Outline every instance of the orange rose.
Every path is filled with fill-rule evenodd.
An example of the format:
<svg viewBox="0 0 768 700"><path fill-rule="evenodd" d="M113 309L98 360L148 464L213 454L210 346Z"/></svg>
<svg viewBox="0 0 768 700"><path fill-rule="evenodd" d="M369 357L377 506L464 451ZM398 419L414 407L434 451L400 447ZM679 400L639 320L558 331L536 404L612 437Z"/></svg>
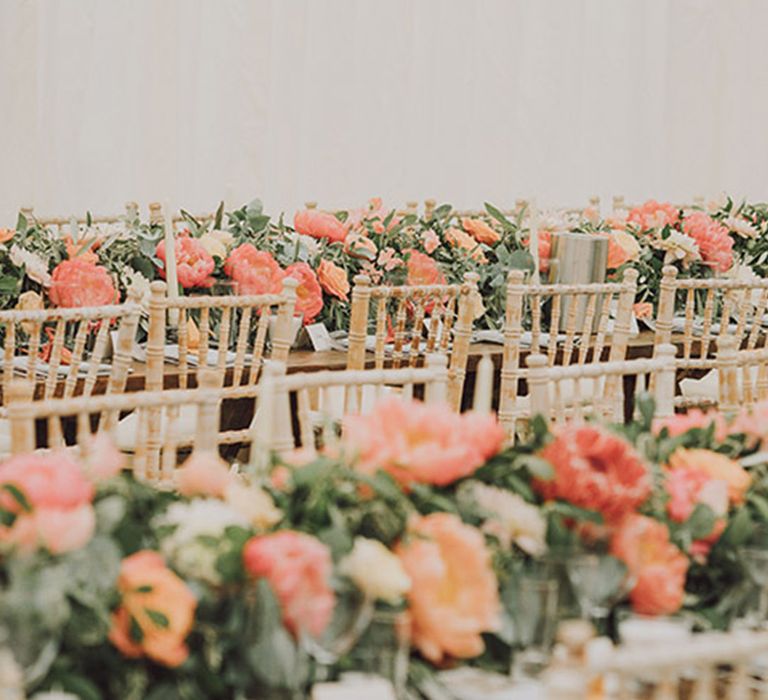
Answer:
<svg viewBox="0 0 768 700"><path fill-rule="evenodd" d="M303 314L303 321L305 325L312 323L323 307L322 291L315 273L307 263L299 262L287 267L285 271L286 276L292 277L299 282L296 292L296 301L295 310L297 314Z"/></svg>
<svg viewBox="0 0 768 700"><path fill-rule="evenodd" d="M679 448L670 456L668 464L670 469L695 469L703 472L712 479L727 483L729 502L734 505L739 505L743 503L746 492L751 484L751 475L737 463L724 455L705 449L691 449Z"/></svg>
<svg viewBox="0 0 768 700"><path fill-rule="evenodd" d="M74 259L61 262L53 271L49 297L52 303L60 307L75 307L96 306L116 303L117 295L111 278L106 268L86 261L79 257Z"/></svg>
<svg viewBox="0 0 768 700"><path fill-rule="evenodd" d="M500 234L484 221L479 219L462 218L462 226L465 231L473 236L476 241L489 245L495 245L501 238Z"/></svg>
<svg viewBox="0 0 768 700"><path fill-rule="evenodd" d="M356 259L374 261L377 256L377 248L374 242L369 238L363 235L358 234L354 234L347 237L344 243L344 252Z"/></svg>
<svg viewBox="0 0 768 700"><path fill-rule="evenodd" d="M606 268L611 269L615 269L628 262L636 260L640 252L640 246L634 236L624 231L613 231L608 238L609 248Z"/></svg>
<svg viewBox="0 0 768 700"><path fill-rule="evenodd" d="M121 605L113 614L109 639L124 656L131 658L146 656L163 665L173 668L178 667L188 658L189 650L184 641L193 627L196 604L195 597L183 581L165 565L161 556L156 552L143 550L128 557L122 561L118 584L118 589L122 597Z"/></svg>
<svg viewBox="0 0 768 700"><path fill-rule="evenodd" d="M668 528L662 523L646 516L634 514L625 518L613 536L611 544L611 554L624 562L635 582L629 598L636 613L647 615L660 615L671 614L679 610L683 602L685 582L688 566L688 558L670 541Z"/></svg>
<svg viewBox="0 0 768 700"><path fill-rule="evenodd" d="M16 230L9 228L0 228L0 243L4 243L11 240L15 236Z"/></svg>
<svg viewBox="0 0 768 700"><path fill-rule="evenodd" d="M434 513L418 519L409 526L409 536L395 548L395 552L400 558L412 584L408 597L413 623L413 640L415 645L426 658L435 663L439 662L446 656L469 658L479 655L484 649L482 633L498 629L500 607L497 582L483 535L478 529L464 524L456 515L445 513Z"/></svg>
<svg viewBox="0 0 768 700"><path fill-rule="evenodd" d="M486 263L487 259L484 254L477 241L471 236L460 229L451 227L446 230L445 235L449 243L454 247L465 250L469 253L471 258L477 262Z"/></svg>
<svg viewBox="0 0 768 700"><path fill-rule="evenodd" d="M435 260L427 255L414 250L404 251L410 254L407 266L408 267L407 282L410 285L438 285L445 284L445 279L438 265Z"/></svg>
<svg viewBox="0 0 768 700"><path fill-rule="evenodd" d="M344 301L348 301L348 296L350 289L349 282L345 270L334 263L326 260L321 260L317 270L317 276L320 285L325 292Z"/></svg>

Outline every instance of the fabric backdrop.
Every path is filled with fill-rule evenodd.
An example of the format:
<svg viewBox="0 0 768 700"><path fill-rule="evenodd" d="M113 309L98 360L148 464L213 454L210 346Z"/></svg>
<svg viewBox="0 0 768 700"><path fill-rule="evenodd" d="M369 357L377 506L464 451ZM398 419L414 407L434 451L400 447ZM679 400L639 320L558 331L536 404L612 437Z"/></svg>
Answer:
<svg viewBox="0 0 768 700"><path fill-rule="evenodd" d="M269 212L293 209L309 198L329 207L360 204L375 194L394 204L432 196L464 206L479 206L484 199L503 205L534 195L541 203L580 204L591 194L682 199L728 191L756 198L768 198L768 2L762 0L209 0L0 0L0 226L22 205L32 204L40 214L114 213L128 200L161 200L197 211L211 210L219 197L234 203L261 196Z"/></svg>

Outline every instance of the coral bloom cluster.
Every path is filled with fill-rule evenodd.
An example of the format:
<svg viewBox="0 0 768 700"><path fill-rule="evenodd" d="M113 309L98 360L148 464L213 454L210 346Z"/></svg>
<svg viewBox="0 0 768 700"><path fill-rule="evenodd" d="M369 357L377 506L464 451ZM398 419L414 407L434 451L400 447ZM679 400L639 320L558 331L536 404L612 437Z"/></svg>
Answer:
<svg viewBox="0 0 768 700"><path fill-rule="evenodd" d="M105 305L115 303L118 298L113 282L106 268L87 261L78 257L70 260L66 260L58 264L52 273L49 297L52 303L59 307L67 308Z"/></svg>
<svg viewBox="0 0 768 700"><path fill-rule="evenodd" d="M683 224L683 232L691 238L696 241L703 261L711 266L715 271L720 273L728 271L733 266L733 241L726 226L716 221L704 212L694 212L685 217Z"/></svg>
<svg viewBox="0 0 768 700"><path fill-rule="evenodd" d="M445 284L445 278L437 263L434 259L427 255L414 250L410 250L405 252L410 253L407 265L407 283L410 285L436 285Z"/></svg>
<svg viewBox="0 0 768 700"><path fill-rule="evenodd" d="M545 499L563 499L582 507L600 512L608 523L617 523L627 514L635 511L651 493L652 484L647 467L630 443L598 426L572 425L561 430L553 441L542 450L541 456L549 461L554 469L554 478L549 481L537 480L533 484Z"/></svg>
<svg viewBox="0 0 768 700"><path fill-rule="evenodd" d="M641 231L647 231L656 229L660 229L666 226L674 226L679 220L679 211L669 203L660 203L654 200L649 200L642 205L634 208L629 213L627 217L627 223L636 225Z"/></svg>
<svg viewBox="0 0 768 700"><path fill-rule="evenodd" d="M212 256L201 241L188 235L179 235L175 240L174 247L178 282L185 289L200 287L210 287L214 281L211 276L215 267L215 262ZM158 244L156 251L157 256L165 264L160 271L161 276L166 280L166 271L165 267L166 259L165 240Z"/></svg>
<svg viewBox="0 0 768 700"><path fill-rule="evenodd" d="M330 213L314 209L306 209L296 213L294 217L294 227L297 232L301 234L320 239L327 239L331 242L342 242L346 238L348 231L348 226L341 222L337 217Z"/></svg>
<svg viewBox="0 0 768 700"><path fill-rule="evenodd" d="M389 398L378 403L372 412L364 416L348 416L345 420L344 442L347 449L359 455L358 469L370 474L383 468L405 487L415 483L446 485L471 474L501 449L505 433L494 416L473 413L455 414L448 406L415 401L405 402L397 398Z"/></svg>
<svg viewBox="0 0 768 700"><path fill-rule="evenodd" d="M297 638L302 631L314 636L320 636L329 624L335 603L335 598L330 585L332 566L330 551L320 541L309 535L289 530L284 530L272 534L254 537L247 542L243 550L243 562L246 570L253 578L265 578L270 585L280 605L285 626Z"/></svg>
<svg viewBox="0 0 768 700"><path fill-rule="evenodd" d="M60 554L81 548L92 538L95 528L95 516L92 504L94 488L80 467L63 454L32 454L16 456L0 465L0 508L14 516L10 525L0 525L0 545L13 547L24 553L30 553L40 548L46 549L53 554Z"/></svg>
<svg viewBox="0 0 768 700"><path fill-rule="evenodd" d="M184 582L166 566L162 557L156 552L144 550L125 558L122 562L117 584L122 603L113 614L109 638L123 655L130 658L148 657L160 664L173 668L180 666L188 658L189 650L185 641L193 626L196 606L196 599Z"/></svg>
<svg viewBox="0 0 768 700"><path fill-rule="evenodd" d="M481 634L498 629L500 608L497 581L492 568L490 555L481 532L463 523L457 516L446 513L435 513L412 521L406 539L396 547L396 551L412 583L408 598L412 620L413 643L428 660L438 663L445 657L468 658L479 655L485 649Z"/></svg>

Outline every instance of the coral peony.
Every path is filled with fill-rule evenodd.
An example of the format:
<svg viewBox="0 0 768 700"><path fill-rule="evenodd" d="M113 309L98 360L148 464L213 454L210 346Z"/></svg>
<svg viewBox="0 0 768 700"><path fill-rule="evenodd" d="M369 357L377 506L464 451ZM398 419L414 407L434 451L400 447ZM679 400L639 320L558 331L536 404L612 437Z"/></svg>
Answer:
<svg viewBox="0 0 768 700"><path fill-rule="evenodd" d="M672 469L692 468L702 471L712 479L722 481L727 484L729 501L734 505L741 505L744 501L746 492L751 484L751 476L739 463L722 454L705 449L691 449L679 448L669 457L668 466Z"/></svg>
<svg viewBox="0 0 768 700"><path fill-rule="evenodd" d="M117 585L121 596L121 606L113 613L109 639L124 656L131 658L147 657L170 668L178 667L188 658L189 650L184 641L193 627L196 604L195 597L183 581L166 566L161 556L155 552L144 550L123 559Z"/></svg>
<svg viewBox="0 0 768 700"><path fill-rule="evenodd" d="M394 397L380 401L368 415L345 417L344 444L347 449L359 455L358 468L368 474L382 468L405 486L414 483L445 485L471 474L501 449L504 433L494 416L470 413L456 414L445 405L424 403L416 401L406 402Z"/></svg>
<svg viewBox="0 0 768 700"><path fill-rule="evenodd" d="M555 473L551 481L536 480L533 484L545 499L562 499L585 508L599 511L608 522L617 522L625 515L637 509L651 493L651 480L647 467L630 444L604 428L588 425L569 425L560 431L554 440L541 451L540 456L552 463Z"/></svg>
<svg viewBox="0 0 768 700"><path fill-rule="evenodd" d="M673 521L682 523L688 520L697 505L701 503L710 507L716 515L724 516L728 507L728 497L727 484L721 480L713 480L707 473L702 470L690 467L683 467L666 471L665 487L669 497L667 504L667 513Z"/></svg>
<svg viewBox="0 0 768 700"><path fill-rule="evenodd" d="M408 597L413 623L413 640L415 645L426 658L435 663L442 661L444 657L469 658L479 655L485 649L481 634L498 629L500 607L497 583L483 536L477 529L465 524L455 515L444 513L435 513L418 519L411 523L407 538L397 546L396 550L413 584Z"/></svg>
<svg viewBox="0 0 768 700"><path fill-rule="evenodd" d="M278 294L282 291L282 281L285 275L273 256L267 251L258 251L251 243L245 243L234 249L230 254L224 266L224 272L237 283L239 293L245 295Z"/></svg>
<svg viewBox="0 0 768 700"><path fill-rule="evenodd" d="M52 303L60 307L80 307L105 305L115 303L118 298L113 282L106 268L78 258L63 261L57 265L52 274L49 296Z"/></svg>
<svg viewBox="0 0 768 700"><path fill-rule="evenodd" d="M330 585L332 566L331 556L327 547L315 538L309 535L289 530L283 530L272 534L250 538L243 550L243 560L246 571L253 577L265 577L270 584L281 606L284 624L291 633L298 637L302 630L316 636L321 635L330 621L335 603L334 595Z"/></svg>
<svg viewBox="0 0 768 700"><path fill-rule="evenodd" d="M730 236L727 228L703 212L694 212L685 218L683 222L683 232L696 242L703 261L711 265L716 272L725 272L730 269L733 264L733 240Z"/></svg>
<svg viewBox="0 0 768 700"><path fill-rule="evenodd" d="M225 462L216 455L207 453L194 452L176 473L176 482L177 490L183 495L191 497L198 496L208 496L216 498L224 498L228 487L235 481L235 477L230 471Z"/></svg>
<svg viewBox="0 0 768 700"><path fill-rule="evenodd" d="M670 203L660 203L653 200L648 200L643 205L633 208L629 213L627 217L627 222L635 225L642 231L647 231L655 229L660 229L666 226L672 226L678 222L679 218L679 212Z"/></svg>
<svg viewBox="0 0 768 700"><path fill-rule="evenodd" d="M501 238L500 234L487 223L480 219L462 218L461 222L463 229L473 237L477 242L492 246L499 242Z"/></svg>
<svg viewBox="0 0 768 700"><path fill-rule="evenodd" d="M81 548L92 538L95 528L95 516L91 503L95 490L80 468L63 453L40 454L34 453L12 458L0 466L0 508L15 516L9 525L0 525L0 543L17 547L28 554L41 546L55 555Z"/></svg>
<svg viewBox="0 0 768 700"><path fill-rule="evenodd" d="M445 280L444 276L435 260L427 255L414 250L403 251L409 254L407 265L407 283L410 285L436 285L445 284Z"/></svg>
<svg viewBox="0 0 768 700"><path fill-rule="evenodd" d="M487 259L480 246L477 240L462 230L454 227L449 227L445 233L445 237L452 247L467 251L470 257L477 262L486 263Z"/></svg>
<svg viewBox="0 0 768 700"><path fill-rule="evenodd" d="M210 287L213 282L212 274L215 267L215 261L204 245L197 239L184 235L179 235L175 240L174 248L176 260L177 278L180 285L185 289L197 287ZM165 263L166 259L165 243L163 239L157 246L156 255L165 265L160 270L161 277L166 278Z"/></svg>
<svg viewBox="0 0 768 700"><path fill-rule="evenodd" d="M659 615L674 613L682 606L688 561L684 554L670 542L668 528L664 524L649 517L633 514L626 517L612 537L611 553L625 563L635 583L630 594L630 600L635 611L640 614Z"/></svg>
<svg viewBox="0 0 768 700"><path fill-rule="evenodd" d="M609 249L608 248L607 269L615 269L629 262L637 260L640 252L640 246L634 236L624 231L612 231L608 237Z"/></svg>
<svg viewBox="0 0 768 700"><path fill-rule="evenodd" d="M303 315L304 325L312 323L323 307L322 290L317 277L311 267L306 262L297 262L287 267L285 271L286 276L292 277L297 280L295 312Z"/></svg>
<svg viewBox="0 0 768 700"><path fill-rule="evenodd" d="M317 270L317 276L319 284L326 293L344 301L348 301L348 296L350 287L346 271L331 261L325 260L321 260Z"/></svg>
<svg viewBox="0 0 768 700"><path fill-rule="evenodd" d="M653 423L653 433L658 436L666 427L669 437L678 437L693 429L705 429L713 425L715 429L714 436L719 441L724 440L727 432L726 422L722 415L716 411L705 412L697 408L691 408L684 414L676 414L663 418L655 419Z"/></svg>
<svg viewBox="0 0 768 700"><path fill-rule="evenodd" d="M301 234L320 239L327 239L332 242L341 242L346 238L348 230L348 226L343 223L332 214L327 212L313 209L307 209L296 213L294 219L294 229Z"/></svg>

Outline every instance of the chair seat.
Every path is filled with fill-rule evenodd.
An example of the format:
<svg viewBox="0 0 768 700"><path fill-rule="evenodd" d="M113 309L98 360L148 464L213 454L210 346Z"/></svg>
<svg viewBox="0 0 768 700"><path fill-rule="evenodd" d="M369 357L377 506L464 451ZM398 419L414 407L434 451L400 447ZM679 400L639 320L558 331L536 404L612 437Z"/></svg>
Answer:
<svg viewBox="0 0 768 700"><path fill-rule="evenodd" d="M115 443L122 452L134 452L139 428L139 416L136 411L118 421L115 431ZM189 444L194 441L197 428L197 407L193 405L184 405L180 409L174 425L177 443ZM167 410L161 410L161 422L159 440L165 442L168 426Z"/></svg>
<svg viewBox="0 0 768 700"><path fill-rule="evenodd" d="M719 372L714 368L698 379L692 378L685 378L680 381L680 389L685 400L689 403L701 402L712 403L717 403L719 398ZM736 374L737 392L739 397L744 397L743 372L740 368ZM758 367L749 367L749 383L754 387L757 379Z"/></svg>

